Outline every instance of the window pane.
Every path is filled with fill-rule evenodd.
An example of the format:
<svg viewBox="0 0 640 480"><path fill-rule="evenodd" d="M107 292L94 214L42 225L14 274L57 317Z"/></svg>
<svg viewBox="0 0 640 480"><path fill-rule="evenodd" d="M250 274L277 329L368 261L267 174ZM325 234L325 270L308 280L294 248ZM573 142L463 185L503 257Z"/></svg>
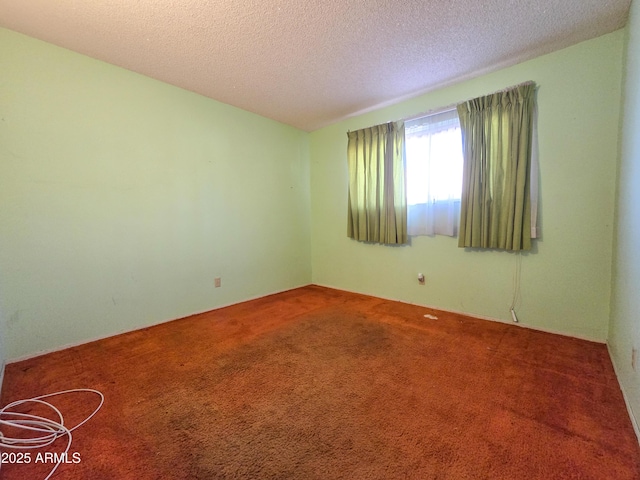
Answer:
<svg viewBox="0 0 640 480"><path fill-rule="evenodd" d="M423 203L431 203L443 200L460 199L462 178L462 146L460 129L456 114L455 118L449 118L444 122L438 122L437 115L420 119L422 123L418 128L409 126L406 142L407 194L408 205L413 205ZM429 123L430 117L434 120Z"/></svg>

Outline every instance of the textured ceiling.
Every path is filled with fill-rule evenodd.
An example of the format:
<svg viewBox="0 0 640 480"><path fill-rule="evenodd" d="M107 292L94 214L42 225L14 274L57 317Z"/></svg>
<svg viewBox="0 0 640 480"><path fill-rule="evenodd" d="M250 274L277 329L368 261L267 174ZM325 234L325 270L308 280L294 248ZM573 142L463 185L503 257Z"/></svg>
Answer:
<svg viewBox="0 0 640 480"><path fill-rule="evenodd" d="M346 117L553 51L618 29L625 25L631 0L442 0L91 0L0 0L0 26L7 28L125 68L299 128L310 131Z"/></svg>

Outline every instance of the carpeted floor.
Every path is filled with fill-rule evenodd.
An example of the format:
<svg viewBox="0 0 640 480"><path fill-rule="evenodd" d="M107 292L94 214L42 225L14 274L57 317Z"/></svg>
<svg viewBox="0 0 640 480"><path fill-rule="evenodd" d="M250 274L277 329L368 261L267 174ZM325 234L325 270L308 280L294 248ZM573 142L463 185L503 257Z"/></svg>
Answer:
<svg viewBox="0 0 640 480"><path fill-rule="evenodd" d="M604 479L640 479L640 452L605 345L533 331L508 324L489 322L380 299L311 286L9 365L6 372L2 403L73 387L95 388L105 393L106 403L96 417L76 431L71 451L80 454L81 463L62 465L54 479ZM3 465L0 475L4 480L45 478L49 465ZM95 398L79 393L72 399L58 400L71 424L92 408ZM423 317L434 313L438 320Z"/></svg>

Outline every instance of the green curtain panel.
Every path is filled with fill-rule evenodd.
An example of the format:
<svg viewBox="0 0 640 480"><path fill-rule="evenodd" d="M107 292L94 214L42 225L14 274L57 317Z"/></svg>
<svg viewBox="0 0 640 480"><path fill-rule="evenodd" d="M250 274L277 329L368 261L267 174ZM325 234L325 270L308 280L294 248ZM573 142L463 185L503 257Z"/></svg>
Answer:
<svg viewBox="0 0 640 480"><path fill-rule="evenodd" d="M348 133L348 158L349 180L348 205L348 236L356 240L389 244L407 244L407 213L404 156L404 122L396 122L376 126Z"/></svg>
<svg viewBox="0 0 640 480"><path fill-rule="evenodd" d="M505 91L477 98L458 105L463 141L464 162L459 235L459 247L467 247L501 249L516 251L531 249L531 219L530 172L535 86L532 82Z"/></svg>

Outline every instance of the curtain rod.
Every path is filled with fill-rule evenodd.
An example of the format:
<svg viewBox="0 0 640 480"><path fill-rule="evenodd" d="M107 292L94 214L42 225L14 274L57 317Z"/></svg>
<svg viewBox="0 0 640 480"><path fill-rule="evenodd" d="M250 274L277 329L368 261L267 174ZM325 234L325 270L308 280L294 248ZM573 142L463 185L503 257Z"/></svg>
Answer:
<svg viewBox="0 0 640 480"><path fill-rule="evenodd" d="M473 99L474 98L469 98L469 99L459 102L442 107L423 112L410 116L402 118L401 120L406 122L419 119L428 116L434 115L445 112L455 110L459 104L462 104ZM480 96L480 97L493 95L499 93L503 93L521 86L530 85L535 85L535 81L530 80L514 85Z"/></svg>
<svg viewBox="0 0 640 480"><path fill-rule="evenodd" d="M434 109L407 117L401 119L402 121L407 122L425 117L442 113L455 110L458 104L451 104L447 106Z"/></svg>
<svg viewBox="0 0 640 480"><path fill-rule="evenodd" d="M535 85L534 81L530 80L514 85L477 97L470 98L463 101L426 111L417 114L402 118L399 120L392 120L387 122L383 122L383 124L392 123L399 121L407 122L429 116L451 111L456 109L457 105L465 103L476 98L492 95L505 92L521 86L530 85ZM352 132L348 129L348 133Z"/></svg>

